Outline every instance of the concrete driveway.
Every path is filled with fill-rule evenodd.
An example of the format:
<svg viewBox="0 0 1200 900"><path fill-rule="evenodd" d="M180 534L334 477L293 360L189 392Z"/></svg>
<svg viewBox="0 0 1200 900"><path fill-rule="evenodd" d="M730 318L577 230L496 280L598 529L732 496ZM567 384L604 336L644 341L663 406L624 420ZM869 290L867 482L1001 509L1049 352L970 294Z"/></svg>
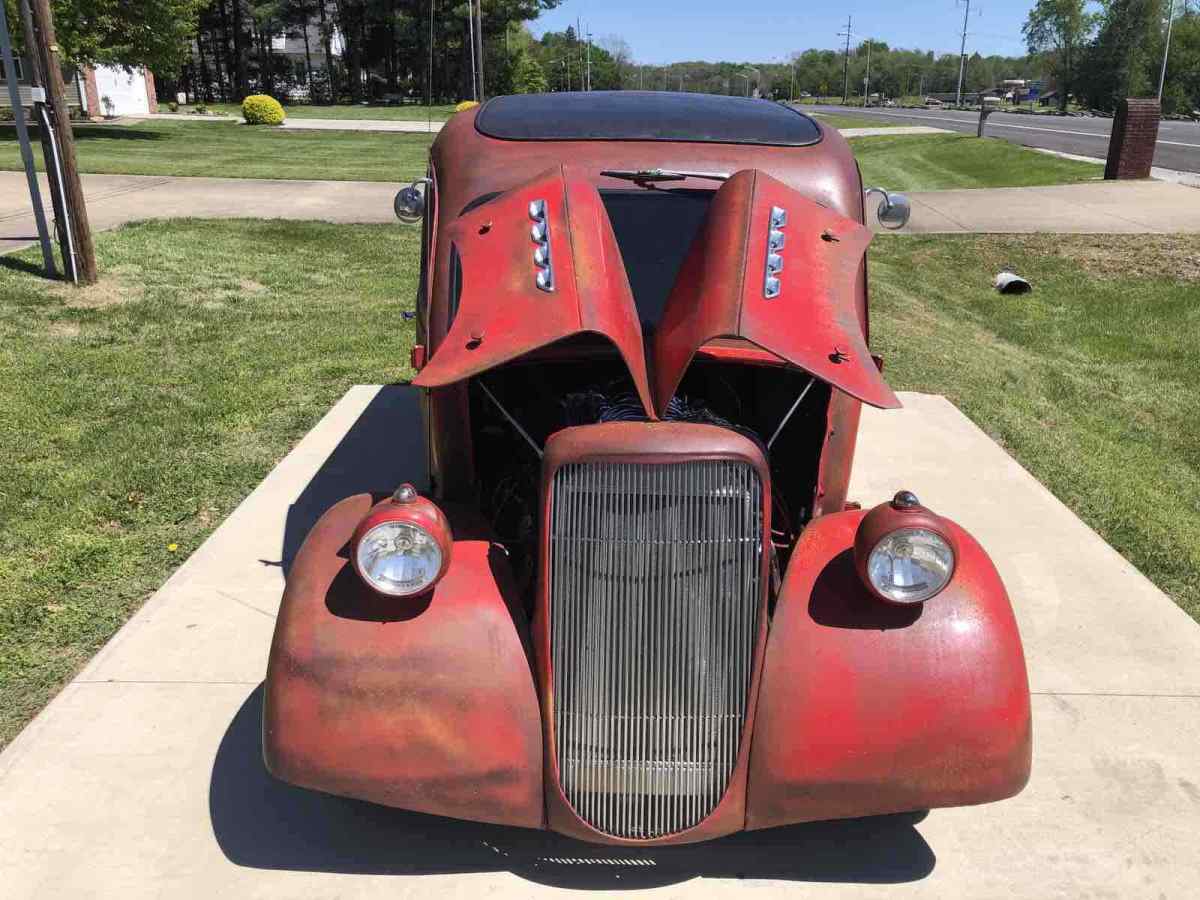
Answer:
<svg viewBox="0 0 1200 900"><path fill-rule="evenodd" d="M409 388L353 388L41 715L0 756L0 868L4 898L87 897L347 897L524 898L583 888L604 897L635 887L657 897L755 897L1191 898L1200 882L1200 628L945 400L931 395L902 394L903 411L865 413L851 496L872 504L904 486L972 531L993 554L1011 594L1027 652L1034 711L1034 765L1031 783L1022 795L1000 804L878 819L808 825L738 835L708 844L646 851L594 847L544 833L444 820L296 790L268 778L260 760L261 682L284 573L313 520L336 499L363 489L386 488L423 472L414 394Z"/></svg>

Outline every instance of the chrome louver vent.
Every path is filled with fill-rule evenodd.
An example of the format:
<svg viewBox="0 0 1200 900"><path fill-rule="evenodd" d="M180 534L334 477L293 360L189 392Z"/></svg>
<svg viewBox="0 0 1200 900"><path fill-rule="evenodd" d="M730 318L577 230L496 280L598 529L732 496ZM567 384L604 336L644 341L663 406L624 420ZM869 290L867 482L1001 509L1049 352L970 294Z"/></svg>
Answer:
<svg viewBox="0 0 1200 900"><path fill-rule="evenodd" d="M625 838L651 838L682 831L702 821L719 803L736 762L747 707L762 588L762 487L756 470L747 463L721 460L657 464L627 463L570 463L555 471L550 498L549 587L555 740L560 782L567 799L581 819L604 833Z"/></svg>

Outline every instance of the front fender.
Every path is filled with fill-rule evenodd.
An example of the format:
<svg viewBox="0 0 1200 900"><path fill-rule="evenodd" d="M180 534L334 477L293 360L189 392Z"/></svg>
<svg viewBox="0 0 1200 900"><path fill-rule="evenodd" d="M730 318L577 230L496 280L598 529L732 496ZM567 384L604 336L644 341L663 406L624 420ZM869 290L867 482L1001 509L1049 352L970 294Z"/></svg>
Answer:
<svg viewBox="0 0 1200 900"><path fill-rule="evenodd" d="M469 515L446 509L455 538L451 561L445 576L425 599L384 598L363 585L348 561L347 546L354 529L374 503L371 495L361 494L339 502L324 515L307 537L290 570L270 654L264 700L263 743L265 764L274 775L295 785L416 811L473 820L538 828L543 826L542 743L539 708L529 659L527 626L516 602L505 555L488 541Z"/></svg>
<svg viewBox="0 0 1200 900"><path fill-rule="evenodd" d="M855 532L865 512L850 511L817 518L804 532L792 554L777 605L767 647L752 748L748 792L747 828L982 803L1017 794L1028 780L1031 757L1030 700L1022 646L1007 595L994 566L977 542L959 526L949 523L960 552L952 582L936 597L913 607L888 606L869 595L855 572L852 550Z"/></svg>

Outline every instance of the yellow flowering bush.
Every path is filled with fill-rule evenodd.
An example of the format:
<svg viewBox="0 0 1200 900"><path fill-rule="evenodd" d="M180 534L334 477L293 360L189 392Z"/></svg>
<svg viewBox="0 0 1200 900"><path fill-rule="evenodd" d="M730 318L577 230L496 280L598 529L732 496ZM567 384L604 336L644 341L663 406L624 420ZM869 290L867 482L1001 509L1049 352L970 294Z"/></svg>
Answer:
<svg viewBox="0 0 1200 900"><path fill-rule="evenodd" d="M247 124L281 125L285 118L285 114L283 108L279 102L269 95L260 94L247 96L243 102L242 107L243 116Z"/></svg>

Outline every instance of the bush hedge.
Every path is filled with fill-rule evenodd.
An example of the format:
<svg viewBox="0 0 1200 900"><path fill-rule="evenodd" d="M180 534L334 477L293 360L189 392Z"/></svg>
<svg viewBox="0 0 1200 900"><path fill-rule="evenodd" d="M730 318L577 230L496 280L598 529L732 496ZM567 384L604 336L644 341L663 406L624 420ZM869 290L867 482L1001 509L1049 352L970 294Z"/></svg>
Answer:
<svg viewBox="0 0 1200 900"><path fill-rule="evenodd" d="M279 102L270 96L261 94L247 96L242 105L242 113L247 124L281 125L285 118L285 114L283 108Z"/></svg>

